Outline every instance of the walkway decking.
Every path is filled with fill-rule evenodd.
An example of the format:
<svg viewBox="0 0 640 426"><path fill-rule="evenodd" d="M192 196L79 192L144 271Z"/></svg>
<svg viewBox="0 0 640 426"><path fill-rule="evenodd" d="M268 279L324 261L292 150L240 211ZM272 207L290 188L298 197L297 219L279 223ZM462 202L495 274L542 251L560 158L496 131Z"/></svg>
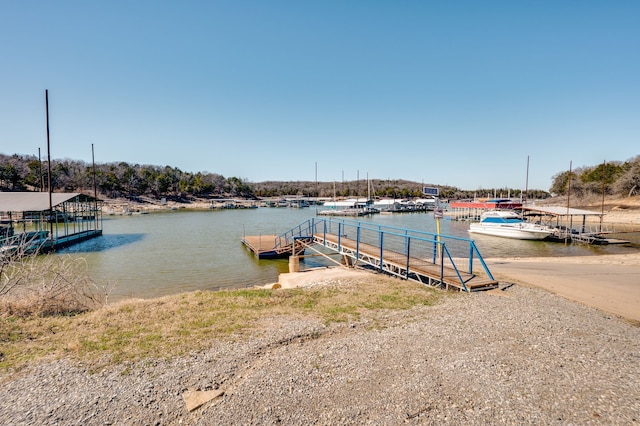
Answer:
<svg viewBox="0 0 640 426"><path fill-rule="evenodd" d="M440 237L414 231L379 227L355 222L316 219L301 225L282 235L245 236L240 241L259 258L285 258L309 249L334 261L330 256L337 255L342 256L342 261L337 263L355 266L359 263L378 271L439 288L453 288L469 292L497 288L499 283L492 276L471 240L457 239L449 243L466 243L471 245L467 250L469 260L459 255L454 259L450 250ZM486 273L482 274L473 273L474 254ZM468 269L466 273L455 264L468 262ZM356 238L347 238L347 231ZM336 227L337 233L329 232ZM320 246L328 250L319 250Z"/></svg>
<svg viewBox="0 0 640 426"><path fill-rule="evenodd" d="M267 259L284 258L289 257L292 253L292 249L291 244L283 247L278 247L277 243L278 241L278 236L274 235L261 235L257 236L244 236L240 241L260 259Z"/></svg>
<svg viewBox="0 0 640 426"><path fill-rule="evenodd" d="M439 265L425 259L409 256L386 249L382 249L382 257L380 248L375 246L350 239L331 234L314 234L314 243L323 245L351 258L355 259L393 275L408 279L432 286L441 286L447 288L453 287L457 289L470 292L491 289L498 287L498 281L492 279L461 271L451 267Z"/></svg>

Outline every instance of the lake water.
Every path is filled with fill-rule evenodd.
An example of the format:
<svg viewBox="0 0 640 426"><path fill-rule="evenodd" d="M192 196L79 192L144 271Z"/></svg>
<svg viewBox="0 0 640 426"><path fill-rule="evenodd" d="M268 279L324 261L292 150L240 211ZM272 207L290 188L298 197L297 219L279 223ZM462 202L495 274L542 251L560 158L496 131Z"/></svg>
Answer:
<svg viewBox="0 0 640 426"><path fill-rule="evenodd" d="M116 300L128 297L148 298L188 291L249 287L277 282L279 274L288 272L288 259L259 260L241 244L242 235L279 235L316 216L315 208L292 209L286 208L260 208L254 209L191 211L182 210L127 216L105 216L102 236L59 251L86 259L90 275L101 284L112 283L116 286L109 300ZM599 246L533 241L524 241L485 236L473 236L482 257L510 257L591 255L636 252L638 248L615 245ZM436 223L432 213L402 213L389 215L379 214L357 220L436 233ZM448 220L441 219L441 234L469 238L468 223ZM322 258L315 257L302 260L302 268L321 266Z"/></svg>

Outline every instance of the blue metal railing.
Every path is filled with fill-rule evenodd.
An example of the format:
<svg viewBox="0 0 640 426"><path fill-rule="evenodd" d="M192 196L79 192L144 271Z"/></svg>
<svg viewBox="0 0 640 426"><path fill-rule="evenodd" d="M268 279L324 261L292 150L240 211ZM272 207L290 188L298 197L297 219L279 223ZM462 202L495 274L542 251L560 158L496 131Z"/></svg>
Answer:
<svg viewBox="0 0 640 426"><path fill-rule="evenodd" d="M359 260L361 245L365 244L379 248L379 269L383 268L385 252L391 252L402 255L405 263L404 274L407 279L412 265L416 267L416 262L422 262L440 266L440 273L442 278L445 266L452 268L460 281L462 287L467 290L462 273L473 274L474 260L477 260L488 277L494 280L492 275L473 240L465 238L457 237L366 222L353 221L348 219L322 218L314 218L306 221L276 238L276 248L284 249L293 246L295 240L302 238L313 238L314 234L321 235L326 245L327 235L337 235L337 251L342 251L342 239L348 239L355 242L355 258ZM466 271L458 266L460 262L468 259Z"/></svg>

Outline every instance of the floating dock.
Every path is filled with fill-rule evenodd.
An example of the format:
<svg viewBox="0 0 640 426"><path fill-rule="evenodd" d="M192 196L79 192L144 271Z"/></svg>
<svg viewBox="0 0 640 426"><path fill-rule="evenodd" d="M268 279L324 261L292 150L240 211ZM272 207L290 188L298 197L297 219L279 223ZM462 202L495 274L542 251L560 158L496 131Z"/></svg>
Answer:
<svg viewBox="0 0 640 426"><path fill-rule="evenodd" d="M292 253L292 247L278 247L277 243L278 241L278 236L274 235L260 235L258 236L243 236L241 240L242 244L250 250L258 259L267 259L288 258Z"/></svg>

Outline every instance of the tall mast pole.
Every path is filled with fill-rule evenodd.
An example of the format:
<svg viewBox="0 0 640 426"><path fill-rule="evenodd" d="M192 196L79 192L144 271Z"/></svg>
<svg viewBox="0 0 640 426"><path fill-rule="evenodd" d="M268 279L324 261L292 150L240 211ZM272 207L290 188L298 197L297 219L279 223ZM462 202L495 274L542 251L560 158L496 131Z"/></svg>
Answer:
<svg viewBox="0 0 640 426"><path fill-rule="evenodd" d="M567 232L565 232L565 244L567 243L569 235L569 232L571 232L572 224L572 217L570 214L570 196L571 190L572 168L572 161L570 161L570 166L568 178L567 204L567 214L569 218L569 224Z"/></svg>
<svg viewBox="0 0 640 426"><path fill-rule="evenodd" d="M369 175L367 171L367 201L368 203L370 199L371 201L371 190L370 186Z"/></svg>
<svg viewBox="0 0 640 426"><path fill-rule="evenodd" d="M93 178L94 200L94 209L95 225L95 229L98 229L98 216L97 211L98 213L97 204L97 190L96 177L95 162L94 149L94 145L92 142L92 160Z"/></svg>
<svg viewBox="0 0 640 426"><path fill-rule="evenodd" d="M51 172L51 165L50 142L49 115L48 94L48 90L45 90L46 116L46 122L47 144L48 170L48 189L50 224L50 236L52 242L53 240L53 212L52 195Z"/></svg>
<svg viewBox="0 0 640 426"><path fill-rule="evenodd" d="M39 169L39 178L40 188L40 192L44 192L44 177L42 167L41 153L41 149L39 147L38 149Z"/></svg>
<svg viewBox="0 0 640 426"><path fill-rule="evenodd" d="M528 184L529 166L529 156L527 156L526 178L525 187L525 191L523 203L527 204L526 203L526 202L528 194Z"/></svg>
<svg viewBox="0 0 640 426"><path fill-rule="evenodd" d="M606 166L606 162L607 161L603 162L602 175L602 201L601 205L600 226L600 230L602 233L603 227L604 205L605 197L605 180Z"/></svg>
<svg viewBox="0 0 640 426"><path fill-rule="evenodd" d="M94 198L98 199L97 198L97 192L96 179L95 162L94 149L94 145L92 142L92 166L93 180Z"/></svg>
<svg viewBox="0 0 640 426"><path fill-rule="evenodd" d="M568 181L567 200L567 214L569 214L570 202L571 185L572 173L572 161L570 161L570 165L568 177Z"/></svg>

